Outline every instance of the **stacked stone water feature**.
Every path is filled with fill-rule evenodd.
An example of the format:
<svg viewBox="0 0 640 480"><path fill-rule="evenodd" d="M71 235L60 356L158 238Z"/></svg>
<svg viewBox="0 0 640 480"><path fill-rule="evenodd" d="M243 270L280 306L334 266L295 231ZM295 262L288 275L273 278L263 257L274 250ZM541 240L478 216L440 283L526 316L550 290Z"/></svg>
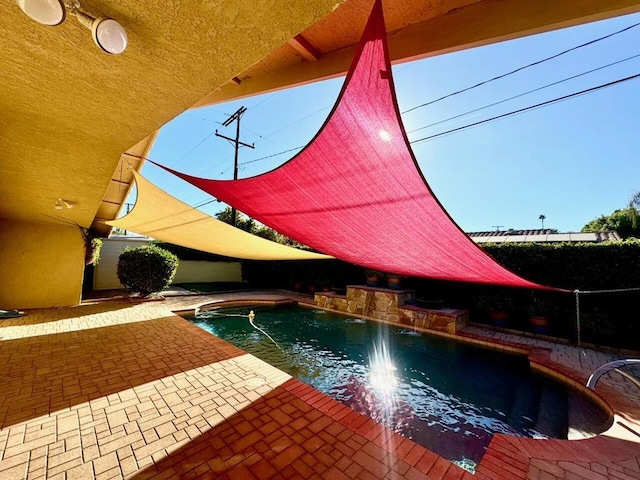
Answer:
<svg viewBox="0 0 640 480"><path fill-rule="evenodd" d="M464 310L445 308L434 309L415 306L415 290L401 290L355 285L346 287L346 296L328 292L316 293L314 299L315 305L322 308L387 322L409 326L413 328L432 330L454 334L468 322L468 311Z"/></svg>

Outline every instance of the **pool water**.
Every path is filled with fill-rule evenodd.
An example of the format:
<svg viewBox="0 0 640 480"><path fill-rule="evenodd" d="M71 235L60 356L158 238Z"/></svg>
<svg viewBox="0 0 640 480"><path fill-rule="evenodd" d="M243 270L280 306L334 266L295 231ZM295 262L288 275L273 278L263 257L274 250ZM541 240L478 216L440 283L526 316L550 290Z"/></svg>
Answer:
<svg viewBox="0 0 640 480"><path fill-rule="evenodd" d="M357 319L334 313L297 307L243 308L203 311L190 319L193 323L301 380L446 458L472 471L475 463L479 462L494 433L500 433L538 438L566 438L573 433L587 436L599 433L608 427L610 420L607 414L589 400L561 384L532 371L525 356L511 355L401 328ZM245 317L251 309L256 315L253 324Z"/></svg>

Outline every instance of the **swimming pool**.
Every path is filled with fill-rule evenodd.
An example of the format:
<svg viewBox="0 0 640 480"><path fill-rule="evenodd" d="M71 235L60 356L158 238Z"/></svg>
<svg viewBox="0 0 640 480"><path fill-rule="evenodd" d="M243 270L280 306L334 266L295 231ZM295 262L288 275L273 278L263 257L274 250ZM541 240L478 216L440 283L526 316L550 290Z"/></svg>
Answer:
<svg viewBox="0 0 640 480"><path fill-rule="evenodd" d="M335 313L288 306L276 308L250 307L203 311L190 319L193 323L309 384L444 457L471 470L484 454L494 432L538 438L565 438L577 432L590 435L604 431L610 424L609 415L588 399L561 384L531 370L524 356L512 355L380 323L360 320ZM245 317L251 309L255 310L254 325Z"/></svg>

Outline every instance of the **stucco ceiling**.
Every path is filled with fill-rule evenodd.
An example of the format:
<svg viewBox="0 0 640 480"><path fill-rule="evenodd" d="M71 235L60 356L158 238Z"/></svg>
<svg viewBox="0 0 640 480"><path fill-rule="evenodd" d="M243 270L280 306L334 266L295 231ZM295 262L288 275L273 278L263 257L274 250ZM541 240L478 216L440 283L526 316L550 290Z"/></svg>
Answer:
<svg viewBox="0 0 640 480"><path fill-rule="evenodd" d="M116 216L130 185L129 162L136 168L139 162L121 161L122 153L132 148L139 154L148 150L156 130L189 107L209 104L342 74L348 65L372 4L371 0L262 0L190 1L120 0L89 0L82 2L84 9L96 16L109 16L118 20L127 30L130 45L122 55L107 55L92 43L90 33L72 17L57 27L45 27L29 19L11 0L0 5L0 171L0 219L30 222L71 222L87 227ZM632 12L640 11L640 0L535 0L384 0L392 61L417 58ZM55 210L58 197L74 202L73 209Z"/></svg>

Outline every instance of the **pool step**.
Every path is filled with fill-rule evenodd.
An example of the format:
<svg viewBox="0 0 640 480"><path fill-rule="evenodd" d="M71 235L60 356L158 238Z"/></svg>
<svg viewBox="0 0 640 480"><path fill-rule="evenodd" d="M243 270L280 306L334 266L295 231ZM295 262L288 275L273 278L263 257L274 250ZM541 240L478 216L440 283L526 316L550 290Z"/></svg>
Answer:
<svg viewBox="0 0 640 480"><path fill-rule="evenodd" d="M525 382L521 384L516 393L516 396L513 402L513 406L509 414L508 423L513 426L516 430L520 432L533 429L538 415L540 400L540 389L532 383Z"/></svg>
<svg viewBox="0 0 640 480"><path fill-rule="evenodd" d="M583 439L592 437L605 430L609 424L610 420L606 412L602 411L600 415L594 415L593 409L589 407L590 400L584 396L569 390L569 408L568 419L569 423L568 432L568 438L571 440Z"/></svg>
<svg viewBox="0 0 640 480"><path fill-rule="evenodd" d="M566 394L559 386L551 385L546 385L541 390L538 416L534 428L538 432L552 438L566 438L568 429L568 409L569 407Z"/></svg>

